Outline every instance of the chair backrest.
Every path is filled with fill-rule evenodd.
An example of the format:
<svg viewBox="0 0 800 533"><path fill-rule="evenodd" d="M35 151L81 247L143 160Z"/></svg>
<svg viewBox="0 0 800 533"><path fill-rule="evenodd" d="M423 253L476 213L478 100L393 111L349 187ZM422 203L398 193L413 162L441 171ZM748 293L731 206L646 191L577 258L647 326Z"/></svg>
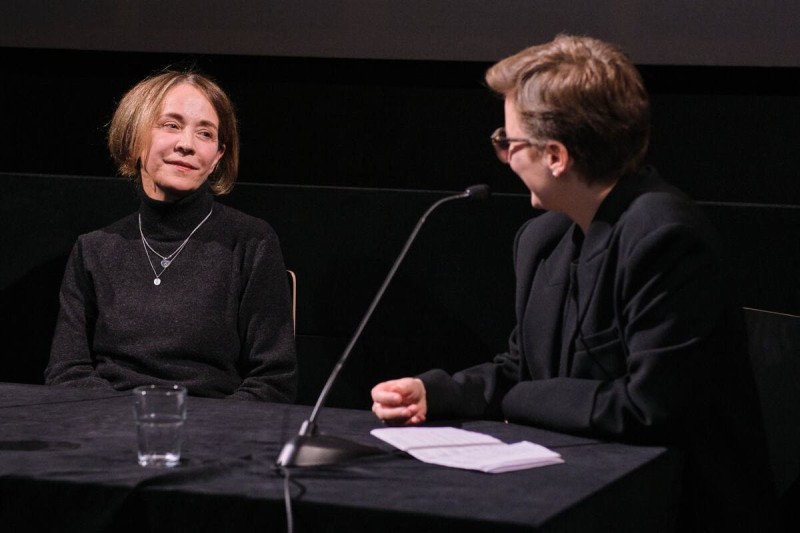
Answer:
<svg viewBox="0 0 800 533"><path fill-rule="evenodd" d="M287 277L290 291L291 307L293 326L296 335L296 318L297 296L297 278L295 272L287 269Z"/></svg>
<svg viewBox="0 0 800 533"><path fill-rule="evenodd" d="M749 353L759 393L764 421L774 481L778 495L782 496L800 476L800 316L748 308L744 308L748 339Z"/></svg>

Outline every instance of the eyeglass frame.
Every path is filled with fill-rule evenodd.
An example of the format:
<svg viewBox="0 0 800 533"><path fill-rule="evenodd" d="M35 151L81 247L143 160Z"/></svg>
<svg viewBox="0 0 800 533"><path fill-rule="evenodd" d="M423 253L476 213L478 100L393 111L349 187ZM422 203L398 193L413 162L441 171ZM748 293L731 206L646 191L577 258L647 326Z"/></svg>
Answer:
<svg viewBox="0 0 800 533"><path fill-rule="evenodd" d="M497 156L500 161L504 163L509 163L509 157L510 143L515 142L521 142L534 147L541 146L541 143L529 138L519 138L507 137L505 133L505 127L499 127L494 131L490 137L490 140Z"/></svg>

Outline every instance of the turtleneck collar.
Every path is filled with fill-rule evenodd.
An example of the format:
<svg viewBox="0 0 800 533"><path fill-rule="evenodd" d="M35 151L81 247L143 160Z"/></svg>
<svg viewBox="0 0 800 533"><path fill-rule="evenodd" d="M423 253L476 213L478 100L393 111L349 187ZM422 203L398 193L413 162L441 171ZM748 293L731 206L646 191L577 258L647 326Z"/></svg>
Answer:
<svg viewBox="0 0 800 533"><path fill-rule="evenodd" d="M204 182L197 190L174 202L155 200L149 197L139 184L138 191L141 200L139 210L143 230L148 238L161 239L184 239L212 209L214 202L208 182Z"/></svg>

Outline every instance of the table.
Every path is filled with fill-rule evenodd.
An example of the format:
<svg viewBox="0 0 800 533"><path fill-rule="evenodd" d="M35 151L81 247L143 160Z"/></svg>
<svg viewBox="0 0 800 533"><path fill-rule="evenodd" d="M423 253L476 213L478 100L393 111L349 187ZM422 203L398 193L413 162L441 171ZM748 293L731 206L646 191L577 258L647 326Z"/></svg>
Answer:
<svg viewBox="0 0 800 533"><path fill-rule="evenodd" d="M285 531L284 478L272 466L284 442L294 435L310 411L310 407L189 397L183 463L174 469L148 469L138 466L130 394L0 382L0 530L5 531L213 531ZM332 466L291 468L292 507L295 531L436 531L442 529L457 531L673 531L678 504L682 456L678 451L660 447L632 446L565 435L523 426L487 421L454 421L450 424L489 434L509 443L527 439L560 452L566 463L497 475L428 465L402 454L368 433L380 424L369 411L324 409L317 420L324 432L379 447L387 453Z"/></svg>

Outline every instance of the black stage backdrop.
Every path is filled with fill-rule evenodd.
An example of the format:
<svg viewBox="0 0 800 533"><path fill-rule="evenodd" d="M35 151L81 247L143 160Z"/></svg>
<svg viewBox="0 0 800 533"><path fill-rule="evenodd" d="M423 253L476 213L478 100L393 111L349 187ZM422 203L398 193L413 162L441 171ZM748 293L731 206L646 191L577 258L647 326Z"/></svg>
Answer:
<svg viewBox="0 0 800 533"><path fill-rule="evenodd" d="M435 190L457 190L475 182L488 183L495 192L526 193L518 179L494 158L487 137L503 120L501 102L484 87L483 74L489 63L466 62L198 55L0 48L0 61L18 66L5 74L0 94L4 107L5 139L0 145L0 172L111 176L116 172L105 150L105 128L121 95L138 80L164 66L196 66L218 80L230 93L237 106L242 136L241 182ZM669 180L698 200L778 204L800 204L800 187L796 187L796 169L800 167L800 131L793 125L800 112L800 68L640 65L652 98L653 130L649 160Z"/></svg>
<svg viewBox="0 0 800 533"><path fill-rule="evenodd" d="M563 31L588 34L623 44L639 67L652 98L653 130L649 164L705 206L727 240L746 306L800 313L800 291L795 277L800 267L800 187L796 186L800 133L793 123L800 114L800 48L792 14L799 8L780 3L678 2L656 7L650 2L508 1L502 5L474 0L239 2L232 6L199 0L183 13L178 2L104 3L12 1L0 23L0 60L6 67L0 87L4 124L0 155L2 186L1 334L4 341L0 380L40 382L54 320L57 291L66 256L76 236L120 217L136 207L126 183L109 178L116 173L105 149L106 126L121 95L135 82L161 68L195 66L219 81L236 103L242 134L241 183L225 201L272 223L280 235L288 264L299 276L298 342L304 374L301 401L311 402L418 217L434 199L476 183L488 183L495 194L487 203L449 205L430 220L376 313L330 401L345 406L366 406L368 389L376 379L423 370L433 365L456 369L502 350L513 323L511 245L516 228L533 213L523 184L493 156L487 137L503 120L501 102L484 87L483 74L494 60Z"/></svg>
<svg viewBox="0 0 800 533"><path fill-rule="evenodd" d="M448 202L430 216L365 330L330 397L329 405L368 408L370 387L379 380L418 373L434 366L453 371L483 361L506 348L507 337L514 325L512 247L515 230L534 213L525 194L496 194L484 202ZM223 202L269 221L279 234L287 265L298 275L297 341L301 376L300 403L312 403L419 217L443 192L287 185L241 184ZM0 330L2 346L0 381L40 383L56 318L58 289L67 256L77 235L105 225L136 209L137 203L131 183L120 179L0 173L0 217L4 221L0 235L5 260L0 265ZM702 204L727 241L743 305L798 314L800 307L796 278L800 265L796 235L800 222L800 208Z"/></svg>

